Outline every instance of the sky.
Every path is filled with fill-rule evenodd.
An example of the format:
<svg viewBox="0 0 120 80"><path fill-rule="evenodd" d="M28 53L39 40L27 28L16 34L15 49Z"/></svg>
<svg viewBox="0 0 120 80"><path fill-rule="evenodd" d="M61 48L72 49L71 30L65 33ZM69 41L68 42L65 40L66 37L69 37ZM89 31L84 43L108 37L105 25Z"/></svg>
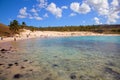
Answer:
<svg viewBox="0 0 120 80"><path fill-rule="evenodd" d="M91 25L108 24L120 24L120 0L0 0L0 23L2 23L8 25L10 24L10 21L17 20L20 24L23 22L25 22L28 26L45 27L56 26L60 26L81 25Z"/></svg>

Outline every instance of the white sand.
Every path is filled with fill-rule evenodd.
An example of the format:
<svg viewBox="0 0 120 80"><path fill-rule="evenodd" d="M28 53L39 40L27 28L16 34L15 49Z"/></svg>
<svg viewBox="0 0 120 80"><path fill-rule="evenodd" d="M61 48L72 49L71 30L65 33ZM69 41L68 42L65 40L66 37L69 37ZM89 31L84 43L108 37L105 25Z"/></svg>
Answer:
<svg viewBox="0 0 120 80"><path fill-rule="evenodd" d="M0 40L0 42L13 41L15 37L17 39L15 40L20 40L32 38L36 38L41 37L39 38L44 37L44 38L49 37L62 37L75 36L118 36L118 34L104 34L89 32L82 31L78 32L64 32L50 31L35 31L33 32L29 30L24 30L24 32L21 32L20 35L15 35L17 36L11 37L3 38L3 40Z"/></svg>

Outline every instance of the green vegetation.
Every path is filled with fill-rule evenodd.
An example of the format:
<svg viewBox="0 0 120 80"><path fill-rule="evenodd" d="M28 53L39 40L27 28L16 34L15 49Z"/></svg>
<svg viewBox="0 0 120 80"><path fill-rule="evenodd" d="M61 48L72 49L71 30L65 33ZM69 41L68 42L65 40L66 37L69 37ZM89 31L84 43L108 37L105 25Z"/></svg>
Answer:
<svg viewBox="0 0 120 80"><path fill-rule="evenodd" d="M19 24L17 20L12 20L14 21L10 22L9 28L10 27L9 29L11 30L12 34L17 34L19 31Z"/></svg>
<svg viewBox="0 0 120 80"><path fill-rule="evenodd" d="M34 30L47 31L63 31L61 32L66 31L87 31L99 33L112 34L120 34L120 25L92 25L90 26L63 26L59 27L61 26L57 27L38 27L40 28L36 27L31 27L31 26L27 28L33 28Z"/></svg>
<svg viewBox="0 0 120 80"><path fill-rule="evenodd" d="M27 26L25 22L22 22L22 24L18 24L20 23L16 20L14 20L11 22L10 23L9 27L2 24L0 24L0 36L10 36L12 34L19 34L19 32L23 29L28 29L32 31L37 31L35 30L40 31L63 31L61 32L66 31L87 31L100 33L111 34L120 34L120 25L95 25L81 26L63 26L49 27L39 27L31 26Z"/></svg>

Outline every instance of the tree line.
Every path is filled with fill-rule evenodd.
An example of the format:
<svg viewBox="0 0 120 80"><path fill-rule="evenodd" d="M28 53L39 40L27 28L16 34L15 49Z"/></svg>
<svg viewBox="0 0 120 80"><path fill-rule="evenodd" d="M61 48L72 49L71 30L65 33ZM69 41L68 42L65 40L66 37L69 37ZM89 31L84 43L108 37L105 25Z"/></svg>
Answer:
<svg viewBox="0 0 120 80"><path fill-rule="evenodd" d="M22 29L28 29L32 31L88 31L100 33L111 33L120 34L120 25L94 25L80 26L63 26L49 27L41 27L29 26L24 22L21 23L23 24L18 24L20 23L16 20L14 20L11 22L10 23L9 27L11 28L9 28L13 34L17 34L16 33L18 34L21 28Z"/></svg>

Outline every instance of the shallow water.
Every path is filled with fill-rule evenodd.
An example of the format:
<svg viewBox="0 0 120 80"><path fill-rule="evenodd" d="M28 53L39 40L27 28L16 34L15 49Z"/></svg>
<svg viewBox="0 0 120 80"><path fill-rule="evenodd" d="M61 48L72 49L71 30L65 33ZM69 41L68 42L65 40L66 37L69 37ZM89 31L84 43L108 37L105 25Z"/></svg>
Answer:
<svg viewBox="0 0 120 80"><path fill-rule="evenodd" d="M120 36L85 36L81 37L74 37L46 38L42 38L32 39L14 42L10 42L5 45L11 45L19 49L19 52L17 53L22 53L26 56L23 57L33 61L35 61L39 64L33 65L35 69L35 67L39 67L42 68L37 70L39 71L34 72L30 75L25 76L20 79L23 80L33 80L31 79L38 80L120 80Z"/></svg>

